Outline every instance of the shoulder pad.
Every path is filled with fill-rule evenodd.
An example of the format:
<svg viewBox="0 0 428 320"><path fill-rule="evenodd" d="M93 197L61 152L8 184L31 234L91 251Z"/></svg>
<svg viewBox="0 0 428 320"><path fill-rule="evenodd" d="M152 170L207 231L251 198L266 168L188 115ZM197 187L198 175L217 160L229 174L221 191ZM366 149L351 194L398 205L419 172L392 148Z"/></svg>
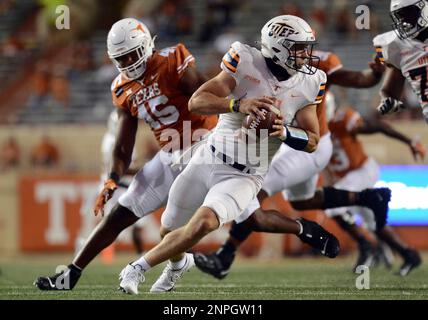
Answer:
<svg viewBox="0 0 428 320"><path fill-rule="evenodd" d="M384 47L388 46L392 43L398 38L396 33L394 32L396 31L390 31L376 36L373 40L373 45L376 46L380 46Z"/></svg>

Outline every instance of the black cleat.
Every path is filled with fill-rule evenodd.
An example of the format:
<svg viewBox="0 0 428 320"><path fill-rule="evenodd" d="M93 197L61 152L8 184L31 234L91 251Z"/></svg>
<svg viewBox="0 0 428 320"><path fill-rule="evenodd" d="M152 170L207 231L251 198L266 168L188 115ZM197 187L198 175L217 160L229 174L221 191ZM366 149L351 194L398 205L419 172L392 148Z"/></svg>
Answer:
<svg viewBox="0 0 428 320"><path fill-rule="evenodd" d="M360 192L360 204L369 208L374 212L376 223L376 229L381 230L385 226L387 222L388 210L388 204L391 199L391 190L388 188L378 188L374 189L366 189Z"/></svg>
<svg viewBox="0 0 428 320"><path fill-rule="evenodd" d="M332 234L327 231L322 227L318 224L312 221L307 220L303 218L297 220L302 224L303 228L302 234L297 236L304 242L308 244L314 248L320 251L321 254L330 258L335 258L339 254L340 250L340 245L338 239Z"/></svg>
<svg viewBox="0 0 428 320"><path fill-rule="evenodd" d="M354 273L358 272L357 271L357 267L363 265L369 267L369 268L373 266L375 256L374 251L372 245L368 242L363 242L359 247L359 255L356 263L353 269Z"/></svg>
<svg viewBox="0 0 428 320"><path fill-rule="evenodd" d="M234 258L234 254L231 258L231 260L226 262L221 259L217 253L214 253L206 255L202 253L195 253L194 258L195 264L199 270L206 273L211 275L220 280L225 278L228 274L232 263Z"/></svg>
<svg viewBox="0 0 428 320"><path fill-rule="evenodd" d="M48 277L39 277L35 280L33 284L39 289L43 291L64 291L73 289L77 283L81 275L81 273L74 268L69 266L68 268L52 276Z"/></svg>
<svg viewBox="0 0 428 320"><path fill-rule="evenodd" d="M403 265L399 268L398 275L403 276L403 277L408 275L411 271L417 267L422 263L422 259L417 251L412 249L408 249L405 254L404 257L404 261Z"/></svg>

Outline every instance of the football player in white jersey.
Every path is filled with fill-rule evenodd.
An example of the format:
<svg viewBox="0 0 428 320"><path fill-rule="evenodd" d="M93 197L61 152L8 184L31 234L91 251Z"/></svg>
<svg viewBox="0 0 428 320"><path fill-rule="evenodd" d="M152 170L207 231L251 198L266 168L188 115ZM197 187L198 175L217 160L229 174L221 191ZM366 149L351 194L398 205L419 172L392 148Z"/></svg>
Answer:
<svg viewBox="0 0 428 320"><path fill-rule="evenodd" d="M418 97L421 106L424 119L428 124L428 93L427 89L428 55L428 1L424 0L392 0L390 7L390 14L393 21L394 30L377 36L372 40L376 50L378 58L385 63L388 67L383 85L380 92L382 100L377 110L382 114L386 114L399 111L404 108L404 104L400 101L404 83L407 80Z"/></svg>
<svg viewBox="0 0 428 320"><path fill-rule="evenodd" d="M315 58L312 54L315 37L311 28L303 19L287 15L273 18L264 25L261 35L262 51L238 42L233 43L221 65L222 70L218 75L201 86L193 95L189 102L189 110L201 114L220 114L219 122L205 144L197 149L186 168L177 178L171 188L166 209L162 217L162 226L174 231L166 235L159 244L138 260L122 269L120 286L125 293L138 294L138 284L144 280L144 273L156 265L189 249L206 235L224 224L237 218L246 208L258 203L256 196L260 189L272 158L282 143L302 152L315 152L319 139L319 127L315 106L322 101L317 99L326 82L326 74L312 66ZM250 138L243 134L242 123L247 114L264 117L263 109L271 109L277 107L282 116L277 119L274 127L276 131L267 136L257 139L256 143L247 142ZM328 246L338 251L338 240L332 235L325 231L324 236L329 238ZM298 221L294 221L297 229L301 226ZM272 46L267 50L263 49L265 45ZM260 151L260 156L256 157L256 150Z"/></svg>

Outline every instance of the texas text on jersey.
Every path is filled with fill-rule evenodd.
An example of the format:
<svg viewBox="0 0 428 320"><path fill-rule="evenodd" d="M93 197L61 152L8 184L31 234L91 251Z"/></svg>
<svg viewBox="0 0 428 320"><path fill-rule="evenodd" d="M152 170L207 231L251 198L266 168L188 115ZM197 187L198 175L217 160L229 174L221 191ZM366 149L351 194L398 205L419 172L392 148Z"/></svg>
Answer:
<svg viewBox="0 0 428 320"><path fill-rule="evenodd" d="M113 101L116 107L124 109L128 111L134 116L144 120L151 128L155 136L161 147L164 147L169 141L173 131L165 129L173 129L180 134L180 141L183 141L183 137L184 127L191 124L191 130L192 140L198 140L192 136L199 129L205 129L210 130L217 124L217 116L202 116L188 112L188 101L190 97L181 91L178 84L186 69L195 64L195 59L182 43L175 46L166 48L159 51L155 51L152 57L147 61L147 67L143 77L137 80L131 80L127 78L122 73L113 81L111 89ZM184 121L190 122L185 125Z"/></svg>

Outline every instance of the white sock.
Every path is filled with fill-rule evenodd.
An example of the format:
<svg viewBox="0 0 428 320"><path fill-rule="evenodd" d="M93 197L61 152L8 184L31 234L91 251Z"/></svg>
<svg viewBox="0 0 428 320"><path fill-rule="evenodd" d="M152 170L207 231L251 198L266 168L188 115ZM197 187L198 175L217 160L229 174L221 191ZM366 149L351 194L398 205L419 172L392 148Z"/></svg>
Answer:
<svg viewBox="0 0 428 320"><path fill-rule="evenodd" d="M174 270L179 270L183 268L185 264L187 259L186 254L181 260L177 261L174 262L170 260L171 265Z"/></svg>
<svg viewBox="0 0 428 320"><path fill-rule="evenodd" d="M140 267L143 272L145 272L152 268L151 267L150 265L149 265L144 257L144 255L137 260L131 263L131 265Z"/></svg>
<svg viewBox="0 0 428 320"><path fill-rule="evenodd" d="M298 234L299 235L301 235L303 232L303 226L300 221L296 220L296 221L299 225L300 226L300 230Z"/></svg>

